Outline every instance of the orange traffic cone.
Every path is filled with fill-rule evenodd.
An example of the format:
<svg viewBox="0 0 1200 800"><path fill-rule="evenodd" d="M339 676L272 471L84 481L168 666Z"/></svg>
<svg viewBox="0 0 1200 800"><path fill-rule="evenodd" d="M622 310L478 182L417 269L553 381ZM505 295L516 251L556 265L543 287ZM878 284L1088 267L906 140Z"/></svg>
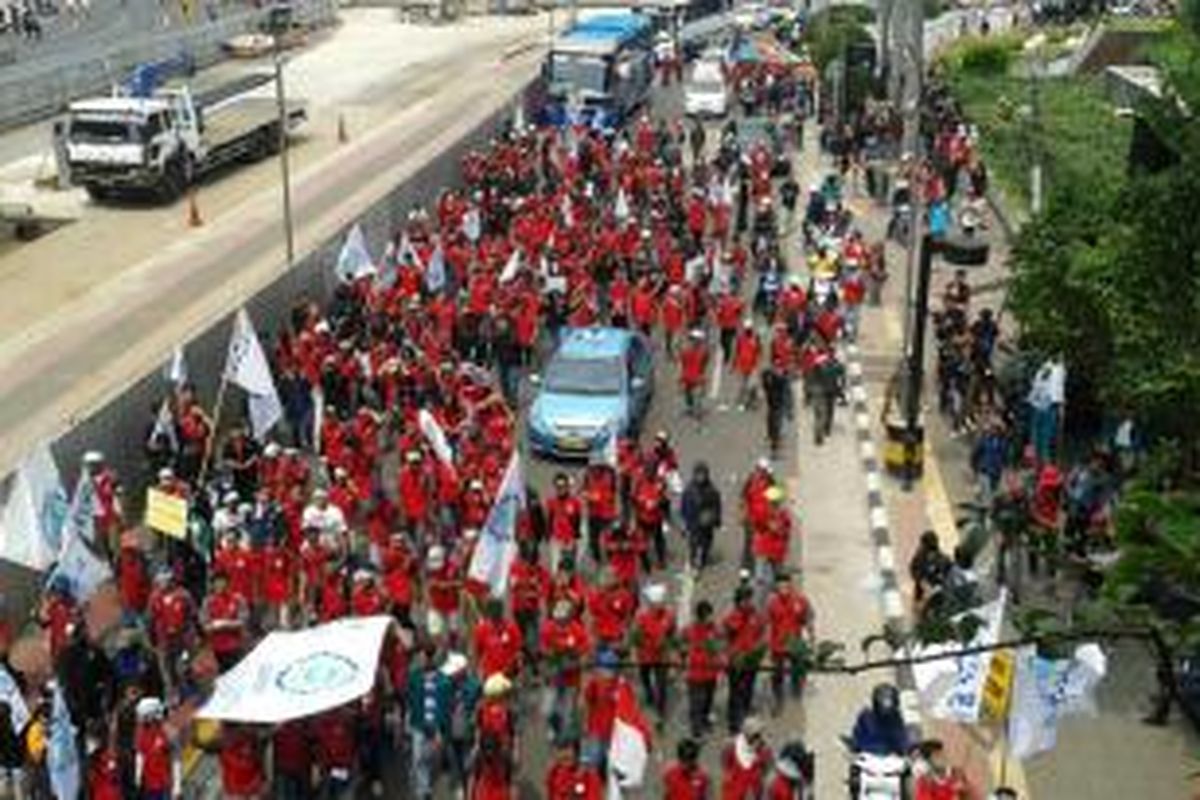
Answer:
<svg viewBox="0 0 1200 800"><path fill-rule="evenodd" d="M346 125L345 119L343 114L339 113L337 129L337 136L339 144L346 144L349 140L348 131Z"/></svg>
<svg viewBox="0 0 1200 800"><path fill-rule="evenodd" d="M203 221L199 209L197 201L197 192L193 189L188 192L188 223L189 227L199 227L203 225Z"/></svg>

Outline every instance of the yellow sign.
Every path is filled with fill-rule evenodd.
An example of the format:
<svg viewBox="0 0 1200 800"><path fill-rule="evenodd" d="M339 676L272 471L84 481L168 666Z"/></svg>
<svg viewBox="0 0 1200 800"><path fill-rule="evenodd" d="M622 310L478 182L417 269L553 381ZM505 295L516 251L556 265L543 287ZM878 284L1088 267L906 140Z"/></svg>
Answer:
<svg viewBox="0 0 1200 800"><path fill-rule="evenodd" d="M1003 720L1006 714L1012 688L1015 659L1015 653L1010 650L1000 650L993 654L983 688L982 703L982 710L985 717L992 720Z"/></svg>
<svg viewBox="0 0 1200 800"><path fill-rule="evenodd" d="M150 488L147 493L146 514L145 518L147 526L162 533L177 538L185 538L187 528L188 504L186 500L156 489Z"/></svg>

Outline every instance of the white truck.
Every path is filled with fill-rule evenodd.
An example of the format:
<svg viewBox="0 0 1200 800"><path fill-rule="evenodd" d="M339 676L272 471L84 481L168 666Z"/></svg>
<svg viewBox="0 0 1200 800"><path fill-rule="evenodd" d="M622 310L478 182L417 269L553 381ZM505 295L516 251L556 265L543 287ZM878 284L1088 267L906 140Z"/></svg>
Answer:
<svg viewBox="0 0 1200 800"><path fill-rule="evenodd" d="M220 91L209 93L209 100L197 99L186 86L160 88L148 97L113 96L71 102L67 120L60 132L72 183L83 186L94 200L148 192L166 202L177 197L202 176L232 163L253 161L277 153L285 136L307 118L304 102L288 101L283 114L285 130L281 132L279 107L273 96L233 95Z"/></svg>

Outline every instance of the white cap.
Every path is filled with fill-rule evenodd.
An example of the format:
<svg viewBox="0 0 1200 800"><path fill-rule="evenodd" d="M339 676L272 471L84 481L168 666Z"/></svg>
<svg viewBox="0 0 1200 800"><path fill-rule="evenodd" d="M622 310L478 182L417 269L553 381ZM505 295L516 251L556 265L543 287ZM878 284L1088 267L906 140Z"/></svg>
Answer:
<svg viewBox="0 0 1200 800"><path fill-rule="evenodd" d="M98 464L104 462L104 455L99 451L95 450L91 450L84 453L81 461L85 464Z"/></svg>
<svg viewBox="0 0 1200 800"><path fill-rule="evenodd" d="M162 700L156 697L144 697L138 701L135 707L135 713L138 720L143 720L160 719L164 716L165 708Z"/></svg>
<svg viewBox="0 0 1200 800"><path fill-rule="evenodd" d="M453 676L463 671L468 665L468 660L463 654L456 651L448 653L439 671L444 675L449 676Z"/></svg>
<svg viewBox="0 0 1200 800"><path fill-rule="evenodd" d="M642 592L647 602L653 605L660 605L665 602L667 594L666 587L661 583L653 583L646 586Z"/></svg>
<svg viewBox="0 0 1200 800"><path fill-rule="evenodd" d="M436 569L444 565L446 556L445 549L439 545L435 545L428 550L427 557L427 566Z"/></svg>

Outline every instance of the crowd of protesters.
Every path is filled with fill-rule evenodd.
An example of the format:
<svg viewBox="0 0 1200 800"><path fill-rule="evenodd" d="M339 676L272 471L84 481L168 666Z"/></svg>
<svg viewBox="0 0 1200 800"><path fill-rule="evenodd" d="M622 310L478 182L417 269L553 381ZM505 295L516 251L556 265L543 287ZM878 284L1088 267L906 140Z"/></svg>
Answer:
<svg viewBox="0 0 1200 800"><path fill-rule="evenodd" d="M681 695L689 734L662 776L668 796L702 796L709 779L697 762L701 743L712 734L718 688L725 688L722 797L800 797L812 769L799 744L773 754L764 739L755 685L767 673L774 713L801 691L814 614L790 570L798 532L770 458L757 461L735 498L723 497L715 475L677 451L668 433L617 442L615 459L598 450L578 477L560 472L544 495L531 484L516 524L517 555L503 598L467 576L517 437L520 378L557 341L563 328L603 324L631 327L661 344L691 414L702 421L708 375L721 368L739 378L739 413L755 413L762 388L769 450L779 452L794 380L802 378L818 444L828 435L842 391L836 344L855 336L872 254L843 208L837 176L812 189L803 217L808 263L790 265L786 240L800 191L793 177L776 169L792 140L745 142L731 121L714 148L676 122L642 117L618 134L514 127L462 161L462 189L446 190L431 209L414 208L379 268L343 281L327 305L301 299L274 340L271 360L286 419L262 442L240 423L220 432L190 384L174 385L147 438L156 489L187 500L192 515L186 540L151 540L129 515L120 479L99 452L85 456L81 476L95 491L93 546L113 564L120 619L99 637L89 606L60 575L49 581L38 615L52 658L45 675L20 675L34 718L4 749L4 773L24 796L47 796L46 732L57 685L76 725L88 796L161 798L180 792L182 752L195 744L217 753L224 797L334 797L383 792L385 762L402 756L412 797L425 798L444 780L474 798L512 798L525 717L544 713L556 753L543 784L548 799L600 797L617 701L637 681L644 707L663 726ZM394 617L398 633L388 639L376 688L359 702L277 727L222 724L219 733L195 736L178 711L199 704L214 675L229 669L267 632L380 613ZM740 531L741 579L731 598L702 598L679 620L665 572L683 553L696 571L707 569L721 530ZM805 94L793 90L762 96L765 114L804 113ZM449 439L449 452L436 446L418 420L429 414ZM534 686L545 695L539 709L527 701ZM684 534L680 548L667 535L672 524ZM749 303L744 289L753 274L758 284Z"/></svg>

